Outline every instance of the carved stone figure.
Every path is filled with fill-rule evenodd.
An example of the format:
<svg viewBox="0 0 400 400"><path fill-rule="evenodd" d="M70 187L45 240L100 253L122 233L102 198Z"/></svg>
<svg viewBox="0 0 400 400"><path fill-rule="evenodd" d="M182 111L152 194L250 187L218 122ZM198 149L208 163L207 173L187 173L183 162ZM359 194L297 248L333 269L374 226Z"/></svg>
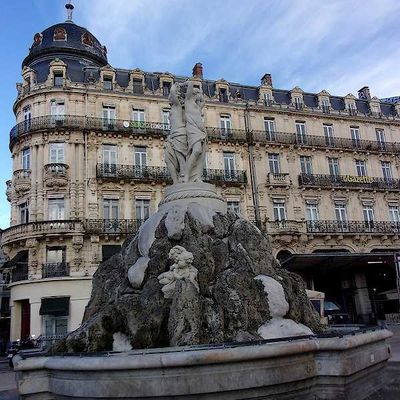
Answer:
<svg viewBox="0 0 400 400"><path fill-rule="evenodd" d="M170 134L168 135L165 147L165 159L168 169L169 170L174 184L181 182L184 177L184 172L186 161L186 157L188 149L187 138L182 105L183 100L181 96L181 89L179 84L173 84L170 91L169 102L171 106L169 117L170 121Z"/></svg>
<svg viewBox="0 0 400 400"><path fill-rule="evenodd" d="M172 298L174 294L177 280L187 278L195 287L199 292L199 287L197 282L197 278L198 270L192 266L193 258L193 254L189 252L183 247L177 245L172 248L169 253L169 259L173 259L174 263L170 268L170 270L163 273L158 276L159 283L164 286L161 289L164 294L164 298Z"/></svg>
<svg viewBox="0 0 400 400"><path fill-rule="evenodd" d="M185 178L185 182L195 182L202 181L202 174L204 166L204 162L206 153L207 140L207 133L204 124L203 114L202 112L205 103L203 94L201 89L194 86L194 81L189 81L187 84L187 89L185 99L185 111L186 127L188 146L188 154L186 159Z"/></svg>

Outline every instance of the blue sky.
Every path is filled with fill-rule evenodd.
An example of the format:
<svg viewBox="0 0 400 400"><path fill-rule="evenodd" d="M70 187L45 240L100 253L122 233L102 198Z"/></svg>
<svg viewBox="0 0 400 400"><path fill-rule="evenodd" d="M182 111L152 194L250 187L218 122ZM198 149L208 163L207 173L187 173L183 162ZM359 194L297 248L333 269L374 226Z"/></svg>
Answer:
<svg viewBox="0 0 400 400"><path fill-rule="evenodd" d="M116 67L132 69L138 67L147 71L167 71L180 75L189 75L195 62L202 62L205 77L211 79L223 78L235 82L258 85L263 74L267 72L272 74L275 88L289 89L297 85L307 92L319 92L323 88L336 95L356 94L358 89L365 85L369 85L373 95L384 97L400 95L400 75L398 71L400 56L400 0L157 0L74 0L74 22L88 28L108 49L109 63ZM2 2L1 22L2 50L0 97L0 161L0 228L9 226L9 205L5 196L5 181L11 178L11 159L8 147L9 131L15 123L12 107L16 94L15 83L21 81L21 62L26 55L34 34L53 24L66 19L64 0L16 0Z"/></svg>

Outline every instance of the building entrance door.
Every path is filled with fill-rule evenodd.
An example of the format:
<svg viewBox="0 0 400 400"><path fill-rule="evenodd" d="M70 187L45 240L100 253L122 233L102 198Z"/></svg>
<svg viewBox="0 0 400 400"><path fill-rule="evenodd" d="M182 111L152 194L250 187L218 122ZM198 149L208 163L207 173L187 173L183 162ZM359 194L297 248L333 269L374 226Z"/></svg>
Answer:
<svg viewBox="0 0 400 400"><path fill-rule="evenodd" d="M28 299L21 301L21 330L20 339L23 340L30 337L30 304Z"/></svg>

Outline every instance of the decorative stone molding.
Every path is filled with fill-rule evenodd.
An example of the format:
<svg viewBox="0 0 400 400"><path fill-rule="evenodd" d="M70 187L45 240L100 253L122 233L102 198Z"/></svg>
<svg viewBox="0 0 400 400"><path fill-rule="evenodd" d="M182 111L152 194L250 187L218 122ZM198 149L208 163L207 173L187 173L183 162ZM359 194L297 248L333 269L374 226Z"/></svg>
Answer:
<svg viewBox="0 0 400 400"><path fill-rule="evenodd" d="M44 182L47 187L56 189L57 188L63 187L67 186L69 178L68 173L69 166L65 164L59 163L52 163L44 165Z"/></svg>
<svg viewBox="0 0 400 400"><path fill-rule="evenodd" d="M50 62L50 64L49 73L46 81L46 85L49 86L54 86L55 82L54 81L54 75L58 73L58 74L62 74L63 81L63 85L61 86L65 86L67 79L67 64L63 61L58 58L57 58Z"/></svg>

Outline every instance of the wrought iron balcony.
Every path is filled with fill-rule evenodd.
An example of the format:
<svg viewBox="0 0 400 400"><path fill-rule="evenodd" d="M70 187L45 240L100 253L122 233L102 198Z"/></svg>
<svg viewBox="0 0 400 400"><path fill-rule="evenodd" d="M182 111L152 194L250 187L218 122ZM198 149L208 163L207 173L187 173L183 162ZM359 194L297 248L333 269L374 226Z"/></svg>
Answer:
<svg viewBox="0 0 400 400"><path fill-rule="evenodd" d="M212 169L208 169L203 171L203 178L205 182L212 183L216 185L243 185L247 184L247 176L246 171L240 170L234 170Z"/></svg>
<svg viewBox="0 0 400 400"><path fill-rule="evenodd" d="M2 241L3 245L14 241L44 235L53 235L66 234L78 232L82 232L82 225L80 221L74 220L55 220L51 221L36 221L12 226L4 230L2 236Z"/></svg>
<svg viewBox="0 0 400 400"><path fill-rule="evenodd" d="M400 191L400 181L397 179L380 178L376 177L344 175L322 175L300 174L298 178L299 180L299 186L308 187L349 188L372 190L379 190Z"/></svg>
<svg viewBox="0 0 400 400"><path fill-rule="evenodd" d="M324 234L355 234L359 233L378 234L400 234L400 222L382 221L348 221L322 220L320 221L306 221L307 233Z"/></svg>
<svg viewBox="0 0 400 400"><path fill-rule="evenodd" d="M44 181L47 187L60 186L66 186L68 182L68 170L69 166L65 164L61 163L52 163L44 165Z"/></svg>
<svg viewBox="0 0 400 400"><path fill-rule="evenodd" d="M17 265L12 269L11 274L11 281L12 283L25 280L28 280L28 264L26 263L17 263Z"/></svg>
<svg viewBox="0 0 400 400"><path fill-rule="evenodd" d="M31 186L31 170L29 169L20 169L13 172L13 181L14 187L17 192L22 192L30 190Z"/></svg>
<svg viewBox="0 0 400 400"><path fill-rule="evenodd" d="M43 279L47 278L60 277L70 276L70 268L68 263L44 263L46 264L42 264L42 277Z"/></svg>
<svg viewBox="0 0 400 400"><path fill-rule="evenodd" d="M299 145L307 147L325 148L347 149L373 152L394 153L400 151L400 143L390 142L383 142L364 140L356 140L348 138L317 136L307 134L305 135L301 135L294 133L290 133L271 131L251 131L252 141L256 142L275 144L288 144Z"/></svg>
<svg viewBox="0 0 400 400"><path fill-rule="evenodd" d="M214 141L236 141L242 143L246 143L248 139L248 133L246 130L226 128L206 127L207 132L209 140Z"/></svg>
<svg viewBox="0 0 400 400"><path fill-rule="evenodd" d="M166 167L144 166L125 165L115 164L97 164L97 178L107 180L134 180L146 182L173 182Z"/></svg>
<svg viewBox="0 0 400 400"><path fill-rule="evenodd" d="M84 226L86 233L95 234L122 235L129 235L136 234L140 226L143 224L144 220L128 219L86 219L84 222Z"/></svg>

